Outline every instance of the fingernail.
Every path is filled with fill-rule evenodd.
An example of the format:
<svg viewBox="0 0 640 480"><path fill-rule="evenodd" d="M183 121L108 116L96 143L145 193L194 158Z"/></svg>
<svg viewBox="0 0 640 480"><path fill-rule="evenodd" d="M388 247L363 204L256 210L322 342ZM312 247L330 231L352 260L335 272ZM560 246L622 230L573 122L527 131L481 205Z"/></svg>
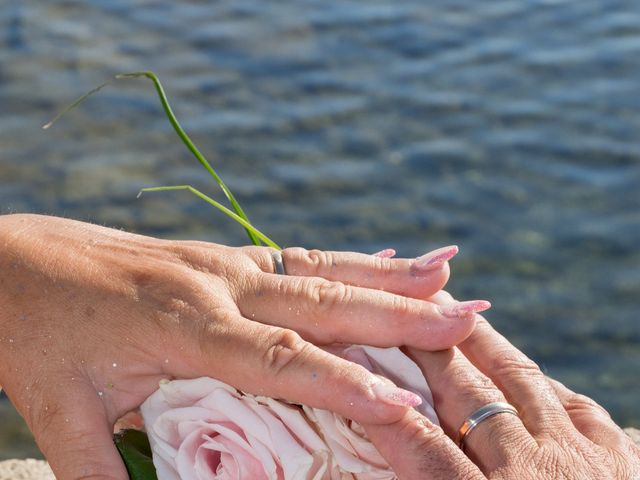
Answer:
<svg viewBox="0 0 640 480"><path fill-rule="evenodd" d="M416 407L422 403L421 397L412 392L390 385L383 383L377 383L372 386L373 392L378 399L388 404L409 407Z"/></svg>
<svg viewBox="0 0 640 480"><path fill-rule="evenodd" d="M446 317L459 318L464 317L487 310L491 307L491 303L484 300L473 300L438 306L441 313Z"/></svg>
<svg viewBox="0 0 640 480"><path fill-rule="evenodd" d="M391 258L395 256L396 255L396 251L394 249L388 248L372 254L374 256L382 258Z"/></svg>
<svg viewBox="0 0 640 480"><path fill-rule="evenodd" d="M452 245L438 249L423 255L415 259L412 265L413 271L422 272L430 271L441 267L446 262L452 258L458 253L459 249L456 245Z"/></svg>

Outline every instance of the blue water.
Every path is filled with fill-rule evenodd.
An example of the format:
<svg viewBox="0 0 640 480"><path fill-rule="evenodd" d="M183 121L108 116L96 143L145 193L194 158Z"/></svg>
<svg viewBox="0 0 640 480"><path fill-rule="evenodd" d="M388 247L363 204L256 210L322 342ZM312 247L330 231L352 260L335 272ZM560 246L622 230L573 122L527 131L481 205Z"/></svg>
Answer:
<svg viewBox="0 0 640 480"><path fill-rule="evenodd" d="M488 318L550 374L604 404L620 424L640 426L640 253L640 4L636 0L524 1L264 1L172 2L160 0L5 2L0 10L0 211L53 213L168 238L195 238L230 244L246 243L243 231L188 194L151 194L135 199L142 186L189 183L213 193L215 188L173 135L148 82L124 81L105 89L46 133L39 128L66 103L117 73L150 68L158 72L186 129L215 164L257 224L282 244L370 252L392 246L403 256L415 256L431 248L454 243L463 251L452 263L451 290L459 297L489 298L495 304ZM0 456L32 454L30 443L5 440ZM4 401L0 417L21 426Z"/></svg>

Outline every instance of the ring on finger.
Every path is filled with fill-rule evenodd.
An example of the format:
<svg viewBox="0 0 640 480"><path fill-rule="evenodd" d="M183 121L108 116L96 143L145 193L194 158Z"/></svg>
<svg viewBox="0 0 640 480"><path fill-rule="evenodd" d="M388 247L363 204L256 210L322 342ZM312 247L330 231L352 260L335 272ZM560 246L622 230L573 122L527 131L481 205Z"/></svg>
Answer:
<svg viewBox="0 0 640 480"><path fill-rule="evenodd" d="M503 402L492 402L478 409L469 416L462 424L458 431L458 445L464 453L466 437L483 421L495 415L502 413L509 413L519 417L517 410L510 404Z"/></svg>
<svg viewBox="0 0 640 480"><path fill-rule="evenodd" d="M283 261L282 253L279 250L275 250L271 252L271 256L273 261L275 274L282 275L286 275L286 273Z"/></svg>

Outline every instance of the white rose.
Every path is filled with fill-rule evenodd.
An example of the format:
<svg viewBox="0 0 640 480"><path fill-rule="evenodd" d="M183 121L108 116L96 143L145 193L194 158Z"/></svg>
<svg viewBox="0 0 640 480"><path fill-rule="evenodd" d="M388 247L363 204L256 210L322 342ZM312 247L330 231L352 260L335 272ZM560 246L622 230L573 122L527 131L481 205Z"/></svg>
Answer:
<svg viewBox="0 0 640 480"><path fill-rule="evenodd" d="M301 409L274 400L244 395L228 385L213 379L200 378L192 380L177 380L159 385L160 389L149 397L141 407L153 454L153 458L159 479L249 479L253 480L274 479L318 480L331 478L328 448L303 417Z"/></svg>
<svg viewBox="0 0 640 480"><path fill-rule="evenodd" d="M161 384L159 390L149 397L141 407L159 480L171 479L306 480L384 480L397 477L357 423L328 411L289 404L275 399L244 394L218 380L204 378L191 380L177 380ZM386 349L362 346L353 346L346 348L331 348L333 352L393 381L397 386L415 392L424 400L417 410L437 424L430 390L418 366L397 348Z"/></svg>
<svg viewBox="0 0 640 480"><path fill-rule="evenodd" d="M308 419L315 423L332 452L334 461L342 472L351 474L347 478L355 478L359 480L384 480L397 478L385 460L367 437L362 427L357 423L328 411L303 406ZM439 424L433 405L431 392L423 375L418 366L398 348L380 348L356 345L344 349L332 348L332 352L364 367L376 374L386 377L399 387L409 390L419 395L424 402L416 408L435 424Z"/></svg>

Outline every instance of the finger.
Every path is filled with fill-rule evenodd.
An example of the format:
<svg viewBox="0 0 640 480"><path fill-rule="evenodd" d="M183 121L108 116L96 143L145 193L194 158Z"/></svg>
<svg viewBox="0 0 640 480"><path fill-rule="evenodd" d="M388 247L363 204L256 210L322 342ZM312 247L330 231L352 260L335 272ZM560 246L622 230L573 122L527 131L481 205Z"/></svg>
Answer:
<svg viewBox="0 0 640 480"><path fill-rule="evenodd" d="M464 302L440 307L426 301L404 297L390 293L352 286L315 277L297 277L263 274L247 285L237 302L244 316L260 322L272 324L297 331L305 338L316 344L345 343L360 343L383 347L409 345L428 350L440 350L459 343L470 334L474 326L474 313L489 308L490 304L485 301Z"/></svg>
<svg viewBox="0 0 640 480"><path fill-rule="evenodd" d="M440 305L444 305L449 304L457 302L448 291L443 290L439 290L439 291L427 299L427 300Z"/></svg>
<svg viewBox="0 0 640 480"><path fill-rule="evenodd" d="M566 437L574 431L571 420L555 392L538 366L505 338L493 329L485 319L478 315L478 323L473 333L459 347L467 358L496 384L509 400L518 410L527 429L535 438L548 437L555 438Z"/></svg>
<svg viewBox="0 0 640 480"><path fill-rule="evenodd" d="M113 428L109 422L102 401L90 383L69 389L59 389L54 400L47 400L37 408L33 404L30 426L39 447L47 459L56 477L62 479L94 478L98 479L127 480L129 476L113 442L112 435Z"/></svg>
<svg viewBox="0 0 640 480"><path fill-rule="evenodd" d="M574 392L558 381L548 378L549 383L556 393L576 429L583 435L595 444L609 448L619 449L623 446L627 446L629 441L628 437L611 418L608 412L596 402L587 396Z"/></svg>
<svg viewBox="0 0 640 480"><path fill-rule="evenodd" d="M444 433L442 429L414 410L408 410L400 420L386 425L364 425L367 435L394 471L398 478L405 480L453 480L457 479L472 480L487 479L478 469L464 454Z"/></svg>
<svg viewBox="0 0 640 480"><path fill-rule="evenodd" d="M398 259L390 257L391 249L373 255L351 252L334 252L296 248L287 248L282 251L283 261L287 275L292 276L306 276L319 277L361 287L392 292L401 295L416 298L426 298L441 289L446 283L449 277L448 261L458 253L458 246L449 246L428 253L415 259ZM252 257L264 272L270 273L274 272L273 262L270 249L246 246L245 251Z"/></svg>
<svg viewBox="0 0 640 480"><path fill-rule="evenodd" d="M438 414L442 427L449 437L457 441L460 428L466 419L480 408L494 402L506 402L505 397L492 382L472 365L458 349L452 349L442 352L431 353L409 349L408 353L416 362L423 372L432 391L435 409ZM518 417L511 414L504 413L495 415L483 421L465 437L465 451L485 474L514 459L518 452L535 449L534 439L529 435Z"/></svg>
<svg viewBox="0 0 640 480"><path fill-rule="evenodd" d="M417 406L421 400L416 394L388 385L361 366L335 356L305 341L293 331L257 323L229 313L224 322L211 323L201 342L200 348L194 351L182 350L176 360L170 359L166 373L178 378L192 378L207 376L221 380L245 392L282 399L336 412L360 422L376 423L396 421L408 406Z"/></svg>

